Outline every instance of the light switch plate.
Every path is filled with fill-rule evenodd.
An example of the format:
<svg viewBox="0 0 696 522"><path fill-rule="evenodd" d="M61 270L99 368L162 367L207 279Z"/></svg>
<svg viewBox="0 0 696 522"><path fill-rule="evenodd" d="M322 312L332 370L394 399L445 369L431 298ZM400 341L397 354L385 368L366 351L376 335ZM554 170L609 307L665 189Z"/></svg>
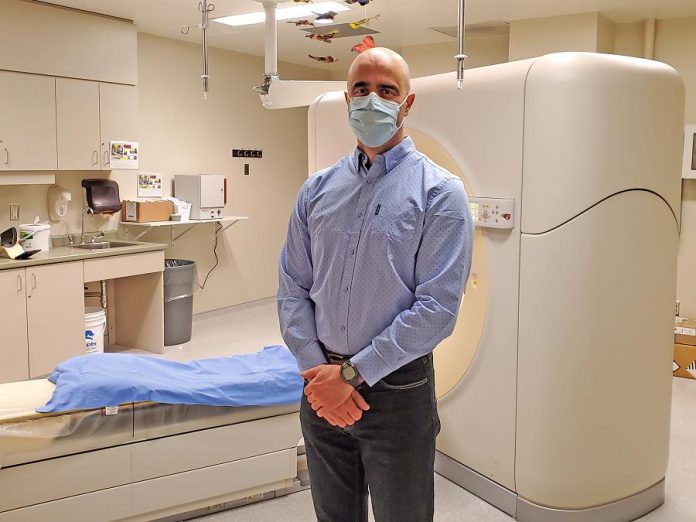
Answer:
<svg viewBox="0 0 696 522"><path fill-rule="evenodd" d="M10 204L10 221L19 221L19 217L20 205L18 204Z"/></svg>

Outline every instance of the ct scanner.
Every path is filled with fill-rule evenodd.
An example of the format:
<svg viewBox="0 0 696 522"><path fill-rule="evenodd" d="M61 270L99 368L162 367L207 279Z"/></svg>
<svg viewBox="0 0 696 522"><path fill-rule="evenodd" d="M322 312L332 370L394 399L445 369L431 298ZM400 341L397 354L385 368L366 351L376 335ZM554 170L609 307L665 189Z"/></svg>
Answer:
<svg viewBox="0 0 696 522"><path fill-rule="evenodd" d="M442 429L438 442L437 471L521 521L620 522L634 519L662 504L669 443L673 309L680 208L680 183L684 98L683 84L674 70L657 62L605 55L568 53L467 71L463 91L457 91L454 74L413 80L416 104L406 124L419 150L464 179L477 220L472 271L454 334L436 349L437 390ZM44 379L0 385L0 522L152 520L208 511L298 490L298 406L235 408L138 403L122 405L116 412L103 409L42 416L33 411L49 399L53 385ZM309 112L309 171L328 166L355 147L341 91L317 97Z"/></svg>
<svg viewBox="0 0 696 522"><path fill-rule="evenodd" d="M454 73L413 80L416 102L405 124L418 149L464 180L477 223L472 270L454 334L435 350L437 391L442 428L438 441L437 471L521 521L629 521L663 503L670 429L672 338L681 193L680 169L685 91L677 72L664 64L640 59L588 53L563 53L467 71L463 91L457 91ZM309 172L327 167L356 146L347 121L343 92L320 95L309 109Z"/></svg>

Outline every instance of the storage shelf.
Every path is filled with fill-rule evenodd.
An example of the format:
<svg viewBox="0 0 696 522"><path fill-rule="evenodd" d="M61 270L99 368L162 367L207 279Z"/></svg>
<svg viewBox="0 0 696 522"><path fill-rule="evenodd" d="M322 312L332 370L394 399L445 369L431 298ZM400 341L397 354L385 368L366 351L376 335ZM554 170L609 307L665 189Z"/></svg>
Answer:
<svg viewBox="0 0 696 522"><path fill-rule="evenodd" d="M133 222L127 222L121 221L120 224L124 226L125 237L129 240L139 240L149 232L155 229L163 227L170 227L170 247L174 247L175 242L197 225L210 223L217 224L221 224L222 228L215 233L222 233L228 228L241 221L247 220L249 216L225 216L220 218L182 221ZM132 238L130 236L130 227L137 227L143 229ZM182 232L175 236L174 231L174 227L188 227Z"/></svg>

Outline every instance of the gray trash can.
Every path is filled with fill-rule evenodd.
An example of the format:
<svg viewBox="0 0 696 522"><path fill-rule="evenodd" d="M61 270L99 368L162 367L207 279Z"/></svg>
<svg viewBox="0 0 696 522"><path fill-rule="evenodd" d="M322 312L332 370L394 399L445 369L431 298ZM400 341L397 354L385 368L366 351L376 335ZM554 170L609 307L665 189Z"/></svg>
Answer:
<svg viewBox="0 0 696 522"><path fill-rule="evenodd" d="M193 299L194 285L196 278L196 263L189 260L165 259L164 282L164 345L168 346L182 344L191 340L192 332Z"/></svg>

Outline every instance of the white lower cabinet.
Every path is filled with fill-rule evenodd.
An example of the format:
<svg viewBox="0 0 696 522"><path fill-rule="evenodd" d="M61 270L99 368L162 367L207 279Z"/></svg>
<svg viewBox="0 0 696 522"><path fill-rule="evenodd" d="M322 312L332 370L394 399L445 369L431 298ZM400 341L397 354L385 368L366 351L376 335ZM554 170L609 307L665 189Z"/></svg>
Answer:
<svg viewBox="0 0 696 522"><path fill-rule="evenodd" d="M0 271L0 340L0 383L24 380L29 377L27 328L26 293L26 282L25 269Z"/></svg>
<svg viewBox="0 0 696 522"><path fill-rule="evenodd" d="M27 289L27 308L29 351L29 373L31 378L50 373L57 364L69 358L85 353L84 332L84 308L83 261L31 267L26 269Z"/></svg>
<svg viewBox="0 0 696 522"><path fill-rule="evenodd" d="M3 340L0 344L0 383L18 381L49 374L57 364L71 357L84 353L84 316L83 263L79 261L31 267L24 269L0 271L0 330Z"/></svg>

